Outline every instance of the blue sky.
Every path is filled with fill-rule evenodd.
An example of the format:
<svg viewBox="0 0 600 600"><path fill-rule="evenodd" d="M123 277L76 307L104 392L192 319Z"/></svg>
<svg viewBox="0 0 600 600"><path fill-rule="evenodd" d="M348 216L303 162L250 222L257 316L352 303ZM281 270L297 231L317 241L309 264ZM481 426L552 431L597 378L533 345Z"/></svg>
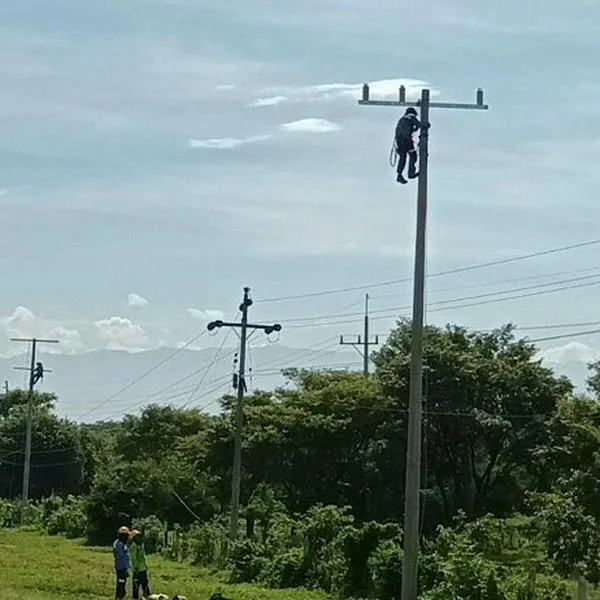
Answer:
<svg viewBox="0 0 600 600"><path fill-rule="evenodd" d="M177 345L204 327L207 317L236 313L243 284L254 288L253 318L283 321L282 344L309 346L339 334L359 333L361 316L340 317L328 326L294 319L360 311L363 291L261 304L261 299L411 277L416 185L398 187L386 159L398 110L356 106L361 82L374 82L373 95L393 94L402 79L412 92L424 83L445 100L471 100L478 85L485 89L490 112L437 111L432 114L430 181L429 272L559 247L599 237L600 81L600 4L591 0L564 2L397 1L309 0L297 5L270 0L214 2L199 0L26 0L0 3L0 209L3 232L0 241L0 353L10 353L10 334L59 336L62 353L105 348L135 349ZM598 245L541 258L437 279L427 289L430 302L525 286L599 273ZM600 320L598 285L521 299L428 313L429 322L454 321L485 329L509 321L525 326ZM599 338L591 336L550 343L553 359L590 359L598 354ZM410 283L370 289L373 310L410 306ZM391 312L373 326L384 334L394 321ZM541 330L528 332L531 338L548 334Z"/></svg>

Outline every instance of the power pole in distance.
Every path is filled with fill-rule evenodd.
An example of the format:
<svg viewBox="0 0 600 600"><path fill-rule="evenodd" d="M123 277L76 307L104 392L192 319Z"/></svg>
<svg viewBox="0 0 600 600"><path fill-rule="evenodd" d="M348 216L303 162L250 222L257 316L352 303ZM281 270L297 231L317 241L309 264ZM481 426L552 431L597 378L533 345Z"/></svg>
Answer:
<svg viewBox="0 0 600 600"><path fill-rule="evenodd" d="M6 380L4 382L4 391L5 395L8 395L9 393L9 382L10 381Z"/></svg>
<svg viewBox="0 0 600 600"><path fill-rule="evenodd" d="M420 108L419 171L417 199L417 212L413 300L411 364L409 400L409 413L405 492L404 533L404 558L401 600L417 600L419 541L420 505L420 485L423 397L422 390L425 268L426 260L426 235L428 168L429 108L488 110L482 89L477 90L475 103L430 102L430 89L422 89L420 101L410 102L406 100L406 90L404 86L399 87L399 101L371 100L369 96L369 86L364 84L359 105L376 106L411 106Z"/></svg>
<svg viewBox="0 0 600 600"><path fill-rule="evenodd" d="M340 336L340 345L350 345L357 349L362 346L362 351L358 350L363 358L363 375L368 378L369 374L369 346L379 344L378 335L372 342L369 338L369 296L368 292L365 296L365 308L364 323L363 338L359 335L356 342L348 342L344 340L344 336Z"/></svg>
<svg viewBox="0 0 600 600"><path fill-rule="evenodd" d="M31 362L29 367L15 367L15 369L29 371L29 383L27 408L26 439L23 476L21 522L23 524L25 508L28 501L30 482L31 453L32 437L33 407L33 400L34 388L38 381L42 379L45 372L51 372L50 370L46 370L41 362L36 362L37 343L49 343L53 344L58 343L58 340L50 340L31 338L12 338L11 341L16 342L23 342L31 344Z"/></svg>
<svg viewBox="0 0 600 600"><path fill-rule="evenodd" d="M237 383L237 399L235 413L234 451L233 464L230 527L229 535L231 540L236 539L238 531L241 481L241 458L243 431L243 413L244 393L246 388L245 375L247 336L248 330L262 330L268 335L274 332L279 332L282 328L280 324L265 325L248 323L248 309L253 303L250 297L250 288L245 286L243 301L239 308L242 314L241 323L233 323L217 320L207 324L207 329L211 331L216 328L231 327L240 329L240 341L239 364Z"/></svg>

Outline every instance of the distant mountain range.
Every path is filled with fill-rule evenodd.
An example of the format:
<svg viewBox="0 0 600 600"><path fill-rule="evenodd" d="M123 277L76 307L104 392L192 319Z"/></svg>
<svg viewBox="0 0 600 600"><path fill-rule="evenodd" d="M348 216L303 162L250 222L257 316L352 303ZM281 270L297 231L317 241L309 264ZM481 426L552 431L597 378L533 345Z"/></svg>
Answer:
<svg viewBox="0 0 600 600"><path fill-rule="evenodd" d="M201 407L210 412L218 411L218 398L232 390L232 376L237 349L232 347L221 349L182 350L173 357L174 349L164 348L135 353L103 350L74 355L47 354L40 356L46 369L51 369L39 387L40 391L55 392L58 396L57 411L60 415L85 421L119 418L152 402L168 404ZM247 384L249 389L272 389L287 383L280 371L288 367L362 369L361 357L354 350L315 350L304 348L291 348L274 344L250 349L247 359ZM0 378L9 380L10 387L24 387L26 373L13 370L13 366L24 366L27 358L23 355L10 359L0 358Z"/></svg>
<svg viewBox="0 0 600 600"><path fill-rule="evenodd" d="M213 414L219 410L218 400L223 394L230 393L236 348L231 347L226 349L209 348L198 350L181 350L173 357L174 349L165 348L135 353L104 350L75 355L42 355L44 366L53 372L47 374L39 389L56 393L58 397L57 413L68 418L85 421L120 419L126 414L138 412L143 406L153 402L178 406L200 407ZM274 344L251 349L248 355L248 389L272 389L287 383L280 371L285 368L335 368L357 370L362 368L362 358L354 350L322 350L306 348L292 348ZM23 366L27 358L23 355L12 359L0 358L0 379L8 379L10 387L24 387L25 373L13 370L13 366ZM559 365L550 365L559 374L567 375L581 392L588 374L585 363L571 362Z"/></svg>

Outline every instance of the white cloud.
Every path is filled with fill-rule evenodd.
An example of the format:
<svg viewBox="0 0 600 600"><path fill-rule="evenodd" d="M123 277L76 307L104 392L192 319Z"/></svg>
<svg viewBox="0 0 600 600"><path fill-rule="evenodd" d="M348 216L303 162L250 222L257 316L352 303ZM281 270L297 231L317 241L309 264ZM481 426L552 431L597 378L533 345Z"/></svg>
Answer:
<svg viewBox="0 0 600 600"><path fill-rule="evenodd" d="M305 118L280 125L280 129L288 132L297 133L327 133L341 130L341 126L336 123L324 119L314 118Z"/></svg>
<svg viewBox="0 0 600 600"><path fill-rule="evenodd" d="M192 318L197 319L203 321L208 321L220 319L224 318L224 314L222 311L213 309L201 310L190 308L186 311Z"/></svg>
<svg viewBox="0 0 600 600"><path fill-rule="evenodd" d="M122 317L114 316L108 319L99 320L95 322L96 332L99 339L105 343L106 349L113 350L140 351L148 347L149 341L146 331L140 326L135 324L130 320Z"/></svg>
<svg viewBox="0 0 600 600"><path fill-rule="evenodd" d="M78 330L64 327L59 325L48 330L46 334L50 339L56 339L60 343L43 348L48 353L65 354L73 354L80 350L84 349L84 345Z"/></svg>
<svg viewBox="0 0 600 600"><path fill-rule="evenodd" d="M144 307L148 305L149 301L145 298L141 296L136 293L128 293L128 305L131 307Z"/></svg>
<svg viewBox="0 0 600 600"><path fill-rule="evenodd" d="M558 364L563 364L577 362L588 364L587 363L600 359L600 350L588 346L579 342L571 342L565 345L548 349L540 352L541 358L549 363Z"/></svg>
<svg viewBox="0 0 600 600"><path fill-rule="evenodd" d="M239 147L244 145L261 142L270 139L271 135L262 135L258 136L254 136L246 138L216 138L204 140L192 139L189 142L189 148L199 148L225 150Z"/></svg>
<svg viewBox="0 0 600 600"><path fill-rule="evenodd" d="M278 105L283 103L306 102L318 102L351 99L357 100L361 98L363 83L329 83L295 88L277 87L266 89L275 95L259 98L250 103L250 107L265 107ZM411 79L388 79L369 82L371 99L389 100L397 98L401 84L405 86L407 99L413 101L418 98L422 88L429 85L428 82ZM439 96L439 91L431 88L431 96Z"/></svg>
<svg viewBox="0 0 600 600"><path fill-rule="evenodd" d="M0 323L6 334L6 338L20 338L45 337L45 333L47 328L43 322L41 317L37 316L29 309L23 306L17 306L12 314L4 316L0 318Z"/></svg>
<svg viewBox="0 0 600 600"><path fill-rule="evenodd" d="M29 309L23 306L18 306L12 314L0 317L0 323L6 334L7 338L29 338L33 337L58 340L59 344L44 345L44 352L66 354L74 353L84 347L79 330L54 322L34 313ZM20 354L24 348L11 345L7 348L7 355Z"/></svg>
<svg viewBox="0 0 600 600"><path fill-rule="evenodd" d="M4 326L10 326L29 323L33 322L36 318L33 312L25 307L21 306L17 306L11 315L3 316L0 321Z"/></svg>
<svg viewBox="0 0 600 600"><path fill-rule="evenodd" d="M254 101L249 104L250 107L260 107L275 106L282 103L289 101L289 97L281 95L280 96L266 97L268 98L258 99Z"/></svg>

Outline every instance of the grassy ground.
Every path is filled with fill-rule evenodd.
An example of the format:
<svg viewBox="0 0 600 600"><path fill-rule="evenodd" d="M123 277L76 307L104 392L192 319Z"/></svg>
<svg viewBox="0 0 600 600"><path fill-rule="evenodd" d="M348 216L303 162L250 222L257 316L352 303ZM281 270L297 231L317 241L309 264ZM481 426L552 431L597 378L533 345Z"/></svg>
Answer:
<svg viewBox="0 0 600 600"><path fill-rule="evenodd" d="M114 578L112 568L112 555L110 549L84 547L81 541L69 541L59 537L44 536L35 532L14 530L0 530L0 600L76 600L114 599ZM160 557L150 556L149 563L152 591L165 593L171 596L178 594L186 595L189 600L207 600L213 592L219 591L232 600L328 600L325 595L303 590L270 590L251 585L227 585L208 572L186 565L165 560ZM590 589L589 600L600 600L600 591ZM577 598L576 585L572 584L573 598Z"/></svg>
<svg viewBox="0 0 600 600"><path fill-rule="evenodd" d="M6 600L91 600L95 598L114 599L114 578L112 568L112 555L109 549L84 547L81 542L40 535L34 532L12 530L8 531L0 530L0 599ZM207 600L213 592L219 591L232 600L326 600L325 595L299 590L267 590L251 585L226 585L207 572L187 565L167 561L151 555L149 563L152 591L166 593L171 597L175 594L187 595L188 600Z"/></svg>

